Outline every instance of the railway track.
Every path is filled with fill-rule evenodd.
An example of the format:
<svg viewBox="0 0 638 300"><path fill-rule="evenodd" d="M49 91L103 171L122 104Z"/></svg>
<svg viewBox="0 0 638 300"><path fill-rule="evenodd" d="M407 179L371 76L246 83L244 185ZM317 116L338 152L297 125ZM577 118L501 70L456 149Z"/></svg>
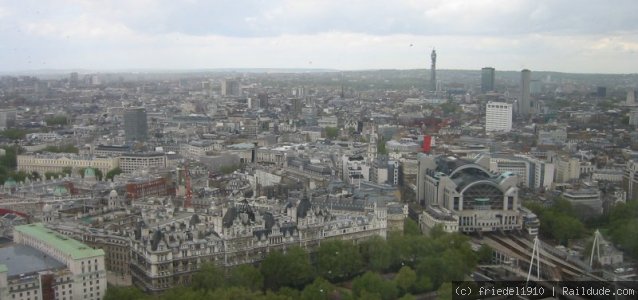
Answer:
<svg viewBox="0 0 638 300"><path fill-rule="evenodd" d="M496 245L496 250L508 249L508 252L516 254L516 257L523 260L527 263L530 262L534 244L527 240L521 240L520 238L502 234L488 234L483 237L493 242L491 244ZM591 276L585 271L569 263L541 248L540 257L541 266L541 270L558 270L559 274L554 274L554 276L558 276L561 278L546 278L549 279L574 279L581 278L584 276Z"/></svg>

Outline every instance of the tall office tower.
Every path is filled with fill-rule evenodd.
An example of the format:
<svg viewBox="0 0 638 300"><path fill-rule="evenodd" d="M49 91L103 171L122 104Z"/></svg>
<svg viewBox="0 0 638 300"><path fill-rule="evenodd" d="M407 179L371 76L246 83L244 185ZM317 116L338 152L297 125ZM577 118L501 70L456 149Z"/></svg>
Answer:
<svg viewBox="0 0 638 300"><path fill-rule="evenodd" d="M96 75L92 75L90 81L91 85L100 85L102 83L99 75L95 74Z"/></svg>
<svg viewBox="0 0 638 300"><path fill-rule="evenodd" d="M597 87L597 91L596 93L597 97L602 98L606 97L606 93L607 91L606 87L602 86L598 86L600 87Z"/></svg>
<svg viewBox="0 0 638 300"><path fill-rule="evenodd" d="M201 82L202 90L203 94L207 96L213 95L212 94L212 83L209 81L203 81Z"/></svg>
<svg viewBox="0 0 638 300"><path fill-rule="evenodd" d="M124 122L125 136L127 141L146 141L148 138L148 131L147 114L145 109L141 107L131 108L127 109L124 113Z"/></svg>
<svg viewBox="0 0 638 300"><path fill-rule="evenodd" d="M222 81L221 92L222 96L240 96L241 94L239 81L235 79L225 79Z"/></svg>
<svg viewBox="0 0 638 300"><path fill-rule="evenodd" d="M488 132L498 131L501 132L507 132L511 131L512 127L512 105L507 103L499 102L488 102L486 105L486 122L485 131Z"/></svg>
<svg viewBox="0 0 638 300"><path fill-rule="evenodd" d="M302 113L302 108L303 110L304 105L301 99L299 98L295 98L291 99L292 110L293 114L298 116L299 115Z"/></svg>
<svg viewBox="0 0 638 300"><path fill-rule="evenodd" d="M491 67L483 67L481 71L481 91L484 93L491 91L495 91L494 84L495 86L495 69Z"/></svg>
<svg viewBox="0 0 638 300"><path fill-rule="evenodd" d="M628 106L635 106L636 104L635 97L635 93L634 89L630 89L627 91L626 104Z"/></svg>
<svg viewBox="0 0 638 300"><path fill-rule="evenodd" d="M517 109L518 107L518 114L525 117L529 116L532 111L533 105L531 101L530 93L531 71L527 69L521 70L521 94L519 99Z"/></svg>
<svg viewBox="0 0 638 300"><path fill-rule="evenodd" d="M5 130L8 128L14 127L16 123L16 116L17 112L15 108L11 108L7 109L0 109L0 130Z"/></svg>
<svg viewBox="0 0 638 300"><path fill-rule="evenodd" d="M537 96L542 94L542 84L540 80L531 80L530 83L530 94L533 96Z"/></svg>
<svg viewBox="0 0 638 300"><path fill-rule="evenodd" d="M437 90L436 71L436 51L433 49L431 53L431 66L430 85L430 91L435 91Z"/></svg>
<svg viewBox="0 0 638 300"><path fill-rule="evenodd" d="M263 109L267 109L269 104L269 98L267 93L259 93L258 95L259 103L259 107Z"/></svg>
<svg viewBox="0 0 638 300"><path fill-rule="evenodd" d="M76 72L72 72L71 74L70 72L69 83L71 87L76 87L78 85L79 79L79 74Z"/></svg>

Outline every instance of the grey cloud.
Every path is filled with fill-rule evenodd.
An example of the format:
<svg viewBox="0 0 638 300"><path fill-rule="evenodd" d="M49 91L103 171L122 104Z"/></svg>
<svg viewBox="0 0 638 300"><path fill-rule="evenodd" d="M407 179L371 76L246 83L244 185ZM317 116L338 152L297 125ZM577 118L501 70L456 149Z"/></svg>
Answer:
<svg viewBox="0 0 638 300"><path fill-rule="evenodd" d="M184 3L165 2L163 14L155 18L131 20L126 21L138 30L177 32L200 35L215 34L219 35L249 37L288 34L313 34L333 31L352 32L383 35L396 34L437 35L455 34L466 35L498 35L540 33L582 34L627 31L636 31L635 13L638 9L638 1L632 0L615 1L611 3L603 1L428 1L421 5L411 5L407 2L370 0L366 1L317 1L301 9L294 3L307 3L307 1L236 1Z"/></svg>

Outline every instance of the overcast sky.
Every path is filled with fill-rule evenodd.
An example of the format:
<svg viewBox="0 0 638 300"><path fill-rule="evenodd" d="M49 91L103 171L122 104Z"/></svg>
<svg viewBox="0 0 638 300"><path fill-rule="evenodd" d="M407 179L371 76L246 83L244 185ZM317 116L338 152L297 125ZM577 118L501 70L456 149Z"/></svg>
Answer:
<svg viewBox="0 0 638 300"><path fill-rule="evenodd" d="M160 69L245 68L330 68L346 70L391 68L404 69L429 68L429 53L435 46L438 56L437 67L443 69L477 69L491 65L498 70L518 70L522 69L595 73L638 73L638 0L583 0L571 1L549 0L390 0L386 1L366 0L261 0L202 1L194 0L0 0L0 71L47 69L95 69L108 70L145 68Z"/></svg>

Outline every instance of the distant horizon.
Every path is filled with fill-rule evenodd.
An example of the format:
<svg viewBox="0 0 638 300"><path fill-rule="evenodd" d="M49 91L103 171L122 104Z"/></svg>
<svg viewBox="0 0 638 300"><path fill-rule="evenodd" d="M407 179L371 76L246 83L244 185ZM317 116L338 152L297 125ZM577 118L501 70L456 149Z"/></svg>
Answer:
<svg viewBox="0 0 638 300"><path fill-rule="evenodd" d="M46 69L21 70L13 71L0 71L0 76L31 75L68 75L74 72L81 74L107 74L130 73L165 74L172 73L212 73L235 72L258 73L267 73L271 72L278 73L322 73L355 72L394 71L429 71L429 68L381 68L359 69L310 68L294 67L287 68L283 67L249 67L227 68L137 68L119 69L115 68L111 69L74 68ZM576 72L572 72L545 70L537 70L526 68L533 73L552 73L563 74L586 75L638 75L638 71L633 73ZM482 68L476 69L469 69L461 68L457 69L447 68L437 68L436 71L471 71L480 72ZM524 70L508 70L495 68L495 72L511 72L518 73Z"/></svg>

